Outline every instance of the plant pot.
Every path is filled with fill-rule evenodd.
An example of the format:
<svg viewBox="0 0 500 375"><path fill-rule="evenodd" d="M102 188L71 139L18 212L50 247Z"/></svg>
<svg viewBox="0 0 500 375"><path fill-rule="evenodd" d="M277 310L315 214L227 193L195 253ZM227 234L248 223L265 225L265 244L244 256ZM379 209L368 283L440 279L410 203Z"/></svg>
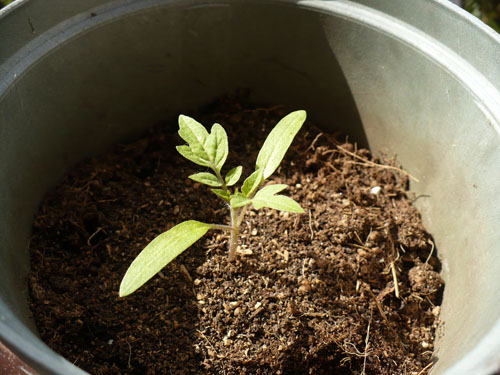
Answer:
<svg viewBox="0 0 500 375"><path fill-rule="evenodd" d="M32 218L44 193L57 182L67 168L81 158L102 151L115 142L134 136L145 126L203 104L220 95L240 87L251 88L254 100L305 108L318 124L336 123L339 129L376 152L394 153L409 172L420 180L410 186L418 197L416 201L429 231L433 234L443 263L443 276L446 282L441 315L444 325L437 346L434 374L487 374L500 369L500 294L496 287L500 282L500 209L500 180L494 176L500 161L500 69L500 38L491 30L447 1L360 0L355 2L325 1L260 1L140 0L132 1L20 0L0 11L0 305L0 340L40 374L86 374L40 342L27 307L28 244Z"/></svg>

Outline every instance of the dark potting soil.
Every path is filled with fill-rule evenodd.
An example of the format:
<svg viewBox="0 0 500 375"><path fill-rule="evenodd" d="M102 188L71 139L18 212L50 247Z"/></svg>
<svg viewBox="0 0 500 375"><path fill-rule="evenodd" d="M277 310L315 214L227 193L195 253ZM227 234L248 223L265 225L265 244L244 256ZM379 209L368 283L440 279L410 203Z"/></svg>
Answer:
<svg viewBox="0 0 500 375"><path fill-rule="evenodd" d="M30 246L32 270L29 279L32 311L43 341L74 364L95 375L138 374L426 374L431 365L433 345L443 284L430 235L426 231L407 191L408 175L394 167L382 166L368 151L319 132L310 122L305 124L271 182L289 184L286 193L298 201L307 213L300 215L264 209L247 213L235 263L227 260L228 235L213 230L134 294L124 298L117 297L120 281L133 258L157 235L184 220L193 219L214 223L228 223L228 209L207 188L186 178L200 169L176 153L175 146L183 143L176 134L177 122L173 122L149 131L144 138L131 144L117 146L112 152L80 163L44 201L34 222L33 235ZM253 170L257 152L271 128L286 113L282 107L260 108L240 105L241 100L225 98L195 117L207 126L219 121L228 131L230 151L227 168L242 164L247 175Z"/></svg>

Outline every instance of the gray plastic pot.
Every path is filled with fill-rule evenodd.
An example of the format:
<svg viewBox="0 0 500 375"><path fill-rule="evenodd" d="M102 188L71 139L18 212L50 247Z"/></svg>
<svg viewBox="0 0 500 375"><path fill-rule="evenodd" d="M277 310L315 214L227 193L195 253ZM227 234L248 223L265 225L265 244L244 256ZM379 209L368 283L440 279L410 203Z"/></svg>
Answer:
<svg viewBox="0 0 500 375"><path fill-rule="evenodd" d="M447 280L442 309L443 326L435 355L438 360L432 374L488 374L500 368L500 74L500 39L493 31L447 1L435 0L283 1L273 0L132 0L18 0L0 12L0 340L41 374L73 375L85 373L49 349L39 340L27 307L28 243L32 218L45 191L55 184L70 164L86 156L103 150L114 142L135 135L140 128L207 102L238 87L252 88L255 100L307 109L311 117L327 130L340 129L378 152L396 153L402 164L421 182L411 184L428 230L433 234L443 262L443 277Z"/></svg>

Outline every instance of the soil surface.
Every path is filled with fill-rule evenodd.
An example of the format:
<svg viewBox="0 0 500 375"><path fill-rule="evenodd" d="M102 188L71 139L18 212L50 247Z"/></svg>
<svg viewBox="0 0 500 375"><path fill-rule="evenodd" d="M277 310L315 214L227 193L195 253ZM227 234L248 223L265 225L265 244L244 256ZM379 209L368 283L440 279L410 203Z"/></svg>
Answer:
<svg viewBox="0 0 500 375"><path fill-rule="evenodd" d="M225 232L211 231L133 295L118 299L119 283L132 260L154 237L182 221L192 219L213 223L228 223L228 209L207 187L186 178L200 169L176 153L175 146L183 143L176 133L176 120L150 130L143 138L131 144L116 146L111 153L87 160L75 167L55 190L48 194L35 220L30 248L32 269L29 279L32 311L44 342L76 365L94 375L135 374L426 374L431 366L433 346L443 286L431 236L426 232L406 190L409 176L394 167L383 166L366 151L322 133L309 122L304 125L271 182L289 184L285 193L297 200L307 213L291 214L268 209L249 210L242 231L237 260L231 264L227 258L228 237ZM230 154L224 171L243 164L245 177L253 171L257 152L273 125L287 112L281 107L260 108L239 104L245 100L225 98L193 116L208 127L214 122L221 123L228 131Z"/></svg>

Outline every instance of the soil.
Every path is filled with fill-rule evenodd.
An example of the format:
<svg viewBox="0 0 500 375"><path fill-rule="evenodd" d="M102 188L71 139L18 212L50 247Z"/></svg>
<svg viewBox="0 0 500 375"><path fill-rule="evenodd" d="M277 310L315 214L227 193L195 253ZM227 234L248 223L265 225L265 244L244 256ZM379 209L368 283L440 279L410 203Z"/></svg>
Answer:
<svg viewBox="0 0 500 375"><path fill-rule="evenodd" d="M176 133L176 120L156 127L135 143L117 146L108 154L88 159L75 167L44 201L35 220L30 248L32 269L29 279L32 312L43 340L57 352L91 374L426 374L431 366L433 346L443 286L431 236L426 231L407 191L409 175L397 168L384 166L367 151L323 133L307 121L271 182L289 184L286 194L298 201L307 213L300 215L266 209L248 211L235 263L227 260L228 235L212 230L134 294L124 298L117 297L120 281L132 260L154 237L182 221L192 219L213 223L228 223L228 209L205 187L186 178L200 169L176 153L175 146L183 143ZM252 172L258 149L272 127L286 112L283 107L260 108L246 104L243 98L226 97L193 116L206 125L221 123L228 131L230 151L226 169L242 164L246 175Z"/></svg>

